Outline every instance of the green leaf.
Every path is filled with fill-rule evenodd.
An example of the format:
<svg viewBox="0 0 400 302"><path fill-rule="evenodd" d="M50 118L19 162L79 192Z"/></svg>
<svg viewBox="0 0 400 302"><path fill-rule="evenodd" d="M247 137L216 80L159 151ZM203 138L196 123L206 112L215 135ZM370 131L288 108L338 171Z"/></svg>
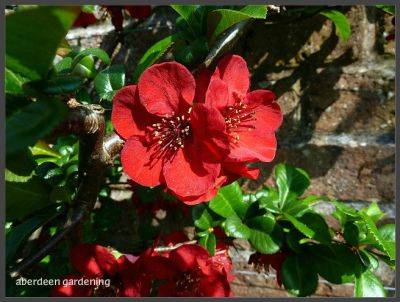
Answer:
<svg viewBox="0 0 400 302"><path fill-rule="evenodd" d="M25 182L32 178L33 176L36 165L30 150L27 148L15 154L9 155L6 158L6 166L5 177L6 181L15 182Z"/></svg>
<svg viewBox="0 0 400 302"><path fill-rule="evenodd" d="M308 247L311 253L310 256L313 260L314 268L318 274L330 282L336 284L340 284L352 282L356 273L358 273L361 269L361 263L357 257L349 248L344 245L338 244L333 244L328 246L320 245L315 245Z"/></svg>
<svg viewBox="0 0 400 302"><path fill-rule="evenodd" d="M194 225L200 229L205 230L210 229L213 225L213 219L211 215L208 210L207 206L203 204L201 204L192 208L192 217L194 221Z"/></svg>
<svg viewBox="0 0 400 302"><path fill-rule="evenodd" d="M289 203L285 204L285 207L281 210L295 217L301 216L306 212L311 210L311 205L319 200L323 199L321 196L311 195L303 199L301 199L295 200Z"/></svg>
<svg viewBox="0 0 400 302"><path fill-rule="evenodd" d="M386 12L387 13L394 15L395 15L395 6L393 5L376 5L376 7Z"/></svg>
<svg viewBox="0 0 400 302"><path fill-rule="evenodd" d="M171 35L159 41L149 48L142 57L139 62L133 74L132 79L133 82L137 82L140 76L143 72L146 69L156 62L157 60L171 48L174 43L180 39L180 35Z"/></svg>
<svg viewBox="0 0 400 302"><path fill-rule="evenodd" d="M112 100L116 92L124 86L125 82L125 73L124 66L120 65L113 65L98 73L94 80L95 89L99 94L101 98L110 101Z"/></svg>
<svg viewBox="0 0 400 302"><path fill-rule="evenodd" d="M359 237L360 233L357 225L353 222L350 221L346 223L344 227L344 231L343 236L347 243L353 246L357 246L359 243Z"/></svg>
<svg viewBox="0 0 400 302"><path fill-rule="evenodd" d="M380 250L388 255L391 260L395 260L395 247L394 242L389 241L385 240L381 234L378 230L375 224L369 216L362 212L360 212L360 214L366 224L366 226L370 234L371 234L377 245Z"/></svg>
<svg viewBox="0 0 400 302"><path fill-rule="evenodd" d="M9 69L5 67L5 92L6 94L15 95L24 95L23 86L23 84L27 82L27 79L15 73Z"/></svg>
<svg viewBox="0 0 400 302"><path fill-rule="evenodd" d="M81 62L81 60L90 55L98 58L103 61L103 63L107 64L108 66L111 62L111 61L107 53L103 50L99 48L90 48L83 50L76 55L73 60L71 64L71 69L75 69L74 68L77 64Z"/></svg>
<svg viewBox="0 0 400 302"><path fill-rule="evenodd" d="M355 278L354 296L356 297L386 297L386 292L382 284L378 278L369 270L367 270Z"/></svg>
<svg viewBox="0 0 400 302"><path fill-rule="evenodd" d="M35 216L31 218L13 228L7 233L6 240L6 262L8 263L12 260L16 253L19 249L21 245L33 231L34 231L48 218L46 217Z"/></svg>
<svg viewBox="0 0 400 302"><path fill-rule="evenodd" d="M215 197L210 201L208 205L210 209L211 209L216 213L223 217L227 218L231 216L235 215L241 218L243 218L245 215L249 205L243 202L243 198L242 191L238 183L236 182L231 184L220 189Z"/></svg>
<svg viewBox="0 0 400 302"><path fill-rule="evenodd" d="M291 256L287 257L282 266L282 282L286 290L291 294L297 296L308 296L314 293L317 287L318 283L318 277L316 272L312 268L312 264L310 259L308 255L298 254Z"/></svg>
<svg viewBox="0 0 400 302"><path fill-rule="evenodd" d="M310 184L310 180L308 175L303 169L293 167L289 165L283 164L278 164L275 168L275 177L278 189L280 204L280 208L283 209L286 203L292 201L297 197L303 194Z"/></svg>
<svg viewBox="0 0 400 302"><path fill-rule="evenodd" d="M32 81L24 85L24 89L29 92L33 91L33 95L36 91L51 95L62 94L67 94L75 92L82 84L82 80L79 76L63 75L59 75L61 76L54 77L46 80L42 80Z"/></svg>
<svg viewBox="0 0 400 302"><path fill-rule="evenodd" d="M253 229L259 230L268 234L272 232L274 228L275 224L275 219L273 215L271 214L264 214L264 215L251 218L247 220L246 221L246 225Z"/></svg>
<svg viewBox="0 0 400 302"><path fill-rule="evenodd" d="M271 188L265 188L261 191L257 192L255 196L255 200L258 200L259 204L261 208L264 208L273 213L280 213L281 211L279 207L279 197L278 193L275 189Z"/></svg>
<svg viewBox="0 0 400 302"><path fill-rule="evenodd" d="M250 229L250 235L248 239L254 249L261 253L266 254L273 254L279 251L280 247L279 246L273 239L271 236L261 231L254 229Z"/></svg>
<svg viewBox="0 0 400 302"><path fill-rule="evenodd" d="M374 223L375 223L379 220L385 215L381 210L376 202L372 202L368 207L361 210L362 211L371 218Z"/></svg>
<svg viewBox="0 0 400 302"><path fill-rule="evenodd" d="M314 234L312 238L320 242L325 244L329 244L331 241L331 235L329 231L329 228L323 217L318 214L309 212L297 219L301 222L314 232Z"/></svg>
<svg viewBox="0 0 400 302"><path fill-rule="evenodd" d="M356 218L359 217L359 214L357 210L350 206L349 206L342 202L335 201L331 202L335 205L336 209L349 216L352 217Z"/></svg>
<svg viewBox="0 0 400 302"><path fill-rule="evenodd" d="M39 139L50 133L65 117L67 114L67 109L65 105L57 99L50 99L48 100L40 100L32 103L22 108L11 115L6 121L6 138L7 148L6 153L9 154L15 153L22 150L28 146L32 145Z"/></svg>
<svg viewBox="0 0 400 302"><path fill-rule="evenodd" d="M267 6L265 5L247 5L240 10L241 12L246 14L253 18L261 19L265 19L267 15Z"/></svg>
<svg viewBox="0 0 400 302"><path fill-rule="evenodd" d="M218 9L213 11L208 14L207 27L207 35L209 39L209 45L213 44L216 38L229 28L237 23L252 18L248 14L238 11L231 10L227 9Z"/></svg>
<svg viewBox="0 0 400 302"><path fill-rule="evenodd" d="M395 224L384 224L386 225L382 225L378 230L382 239L386 241L390 241L395 242L396 232Z"/></svg>
<svg viewBox="0 0 400 302"><path fill-rule="evenodd" d="M188 45L180 48L176 47L176 51L174 52L174 56L176 60L186 66L193 66L197 64L205 58L208 53L208 46L207 41L204 37L200 37L192 42Z"/></svg>
<svg viewBox="0 0 400 302"><path fill-rule="evenodd" d="M250 236L251 231L249 227L243 223L241 219L235 215L232 216L227 218L223 225L226 233L229 236L236 238L248 239Z"/></svg>
<svg viewBox="0 0 400 302"><path fill-rule="evenodd" d="M6 215L7 221L11 221L24 218L25 216L45 207L50 204L49 195L49 187L43 183L41 181L38 177L34 176L26 182L14 182L6 181Z"/></svg>
<svg viewBox="0 0 400 302"><path fill-rule="evenodd" d="M94 59L92 55L87 55L80 60L78 64L77 64L73 67L72 74L83 78L92 78L95 74L96 70L95 69L95 64ZM71 69L72 67L73 61L72 63L71 61Z"/></svg>
<svg viewBox="0 0 400 302"><path fill-rule="evenodd" d="M82 11L88 13L93 13L91 14L95 13L95 5L83 5L82 7Z"/></svg>
<svg viewBox="0 0 400 302"><path fill-rule="evenodd" d="M313 238L315 236L315 232L306 225L304 224L294 217L286 213L284 213L284 217L292 223L294 227L302 233L309 238Z"/></svg>
<svg viewBox="0 0 400 302"><path fill-rule="evenodd" d="M185 20L187 25L191 30L193 34L195 34L199 32L199 28L201 27L200 20L199 20L197 15L196 14L196 10L201 6L197 5L171 5L172 8Z"/></svg>
<svg viewBox="0 0 400 302"><path fill-rule="evenodd" d="M228 9L219 9L212 11L208 14L207 27L208 34L209 39L209 43L212 44L218 36L237 23L252 18L259 18L264 19L266 16L266 6L251 5L244 7L241 11L237 11Z"/></svg>
<svg viewBox="0 0 400 302"><path fill-rule="evenodd" d="M53 67L56 73L58 73L58 74L70 71L72 64L73 59L70 57L65 57L56 64Z"/></svg>
<svg viewBox="0 0 400 302"><path fill-rule="evenodd" d="M20 10L12 14L6 16L6 67L14 72L19 74L32 80L40 79L46 75L52 62L58 47L80 11L79 7L69 6L64 7L52 6L37 6L29 9Z"/></svg>
<svg viewBox="0 0 400 302"><path fill-rule="evenodd" d="M379 262L376 256L368 251L369 250L362 249L364 250L360 250L360 255L362 258L364 263L366 262L368 267L369 267L374 270L379 268Z"/></svg>
<svg viewBox="0 0 400 302"><path fill-rule="evenodd" d="M199 244L206 248L210 255L212 256L215 254L216 244L216 237L214 233L209 233L208 235L204 236L199 239Z"/></svg>
<svg viewBox="0 0 400 302"><path fill-rule="evenodd" d="M350 24L347 18L344 14L339 11L335 10L331 9L333 10L329 10L322 12L321 13L321 14L328 18L335 24L336 30L337 33L342 40L347 41L351 33L351 29Z"/></svg>
<svg viewBox="0 0 400 302"><path fill-rule="evenodd" d="M31 151L34 156L46 156L58 158L61 158L62 156L58 151L53 148L50 147L45 141L41 140L39 140L34 146L30 148Z"/></svg>

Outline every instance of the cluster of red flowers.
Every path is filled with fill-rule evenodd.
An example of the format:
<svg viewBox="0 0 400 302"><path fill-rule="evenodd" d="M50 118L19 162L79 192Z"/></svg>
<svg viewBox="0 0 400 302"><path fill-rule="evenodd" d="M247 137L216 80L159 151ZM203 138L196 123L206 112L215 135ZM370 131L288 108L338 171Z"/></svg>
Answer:
<svg viewBox="0 0 400 302"><path fill-rule="evenodd" d="M116 95L113 100L112 122L118 134L126 141L121 154L121 160L125 173L134 181L144 186L150 187L162 185L171 193L187 204L196 204L210 200L221 186L231 182L242 176L255 179L259 176L259 169L249 168L247 164L258 161L269 162L274 158L277 144L275 134L282 121L282 114L272 91L262 90L249 91L250 77L246 62L242 57L235 55L228 55L221 59L215 70L201 70L195 77L182 65L176 62L169 62L153 65L142 74L137 84L124 87Z"/></svg>
<svg viewBox="0 0 400 302"><path fill-rule="evenodd" d="M142 6L138 5L139 6L101 6L111 17L111 21L117 31L121 31L123 27L123 10L133 18L138 19L144 19L151 15L151 6L145 6L147 5ZM81 12L77 19L76 19L74 23L74 27L86 27L93 24L97 23L98 20L94 14L86 12Z"/></svg>
<svg viewBox="0 0 400 302"><path fill-rule="evenodd" d="M211 257L205 249L198 245L183 245L170 251L158 253L151 247L138 256L125 254L116 259L109 249L99 245L91 244L79 244L72 249L70 255L71 264L80 274L70 274L64 277L67 282L52 288L52 296L123 296L127 297L162 296L203 296L226 297L231 295L229 282L235 277L231 274L232 263L226 249L218 248L215 255ZM74 281L82 278L87 279L106 279L111 280L109 284L99 282L95 285L80 285Z"/></svg>

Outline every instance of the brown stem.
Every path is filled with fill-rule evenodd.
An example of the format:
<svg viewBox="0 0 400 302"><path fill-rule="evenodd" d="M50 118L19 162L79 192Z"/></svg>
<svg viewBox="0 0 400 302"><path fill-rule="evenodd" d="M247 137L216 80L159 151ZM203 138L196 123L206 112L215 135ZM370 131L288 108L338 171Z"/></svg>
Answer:
<svg viewBox="0 0 400 302"><path fill-rule="evenodd" d="M159 247L155 248L154 251L157 252L162 253L160 252L165 252L174 250L184 245L192 245L197 243L197 240L190 240L192 241L188 241L180 243L179 243L173 246Z"/></svg>
<svg viewBox="0 0 400 302"><path fill-rule="evenodd" d="M68 103L70 110L70 114L63 124L58 127L57 131L61 133L65 132L79 135L82 162L80 164L80 170L82 168L81 179L77 194L72 203L72 206L62 229L52 237L37 252L21 261L11 270L10 274L13 278L20 276L22 272L27 270L33 265L41 260L45 256L66 236L76 229L93 208L102 185L105 180L105 170L122 146L121 141L114 135L110 135L105 138L105 129L104 110L100 107L96 105L83 105L72 99Z"/></svg>

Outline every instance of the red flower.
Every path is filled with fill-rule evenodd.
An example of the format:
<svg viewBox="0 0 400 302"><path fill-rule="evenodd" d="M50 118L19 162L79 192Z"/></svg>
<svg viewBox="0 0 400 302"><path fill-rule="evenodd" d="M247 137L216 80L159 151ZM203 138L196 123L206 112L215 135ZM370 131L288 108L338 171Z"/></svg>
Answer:
<svg viewBox="0 0 400 302"><path fill-rule="evenodd" d="M74 246L71 250L70 253L70 259L71 263L75 269L84 275L88 277L97 277L101 278L106 274L112 276L116 273L118 266L117 261L115 258L107 248L99 245L93 244L88 244L85 243Z"/></svg>
<svg viewBox="0 0 400 302"><path fill-rule="evenodd" d="M102 6L108 13L111 17L111 21L117 31L121 31L123 28L123 11L125 10L132 18L139 19L145 19L151 15L151 6L145 5L140 5L136 6ZM93 13L81 12L76 20L73 25L75 27L86 27L90 25L95 24L98 20Z"/></svg>
<svg viewBox="0 0 400 302"><path fill-rule="evenodd" d="M271 266L276 272L276 279L279 286L283 285L282 284L282 279L281 270L284 260L289 256L288 252L280 251L274 254L262 254L257 252L251 255L248 262L250 264L256 265L255 266L258 271L264 270L269 273L269 266Z"/></svg>
<svg viewBox="0 0 400 302"><path fill-rule="evenodd" d="M114 98L111 120L118 134L126 140L124 147L121 153L121 161L125 172L134 181L144 186L151 186L164 185L175 195L184 202L192 204L201 202L206 199L198 200L199 196L207 195L218 184L221 167L220 160L229 152L228 139L225 133L225 121L217 109L205 104L193 104L196 85L193 76L183 65L175 62L169 62L154 65L147 69L140 78L138 84L125 87L118 92Z"/></svg>
<svg viewBox="0 0 400 302"><path fill-rule="evenodd" d="M279 106L275 101L275 95L269 90L257 90L249 92L250 84L250 77L246 62L242 57L235 55L226 55L219 62L214 72L203 70L197 76L197 98L201 100L206 104L219 109L224 117L230 140L230 152L223 165L223 172L228 178L227 182L234 180L237 175L253 178L257 178L259 173L258 169L247 168L247 163L256 161L269 162L274 159L277 144L275 136L275 132L282 123L282 114Z"/></svg>
<svg viewBox="0 0 400 302"><path fill-rule="evenodd" d="M158 287L158 296L203 297L226 297L230 296L230 288L226 273L218 271L210 261L210 256L206 250L200 246L196 245L184 245L168 253L170 257L164 258L169 260L163 268L159 266L154 266L154 275L160 279L166 281Z"/></svg>

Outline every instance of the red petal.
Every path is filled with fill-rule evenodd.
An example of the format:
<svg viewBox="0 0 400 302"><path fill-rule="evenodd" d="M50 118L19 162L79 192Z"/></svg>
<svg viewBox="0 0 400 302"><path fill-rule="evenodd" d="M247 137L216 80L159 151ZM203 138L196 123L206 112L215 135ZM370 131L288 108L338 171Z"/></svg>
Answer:
<svg viewBox="0 0 400 302"><path fill-rule="evenodd" d="M250 76L247 65L246 61L240 56L236 55L225 55L219 62L216 68L215 72L213 76L216 76L223 80L228 85L231 92L239 95L240 96L244 96L247 92L250 86Z"/></svg>
<svg viewBox="0 0 400 302"><path fill-rule="evenodd" d="M268 132L260 133L260 131L248 131L244 132L241 132L239 141L236 141L232 143L231 151L228 157L228 161L234 161L238 162L249 161L256 161L269 162L273 160L275 156L277 143L274 133Z"/></svg>
<svg viewBox="0 0 400 302"><path fill-rule="evenodd" d="M162 178L161 174L162 166L162 159L153 159L154 153L154 147L146 147L138 137L134 136L126 141L121 153L121 161L124 171L132 180L141 185L151 187L159 185L162 183Z"/></svg>
<svg viewBox="0 0 400 302"><path fill-rule="evenodd" d="M165 236L164 236L163 240L165 245L173 245L184 242L189 240L189 239L185 233L181 231L175 231L171 233Z"/></svg>
<svg viewBox="0 0 400 302"><path fill-rule="evenodd" d="M123 21L122 6L105 6L107 10L111 16L111 21L117 31L121 31L123 28Z"/></svg>
<svg viewBox="0 0 400 302"><path fill-rule="evenodd" d="M176 286L174 282L169 282L165 284L161 284L158 289L158 296L161 297L171 297L176 296Z"/></svg>
<svg viewBox="0 0 400 302"><path fill-rule="evenodd" d="M219 78L214 76L211 80L206 93L206 98L205 103L220 110L223 110L230 106L234 104L234 100L230 97L228 84Z"/></svg>
<svg viewBox="0 0 400 302"><path fill-rule="evenodd" d="M195 76L196 86L195 101L199 103L205 103L206 94L210 81L210 79L213 73L211 70L204 68L200 70L199 70Z"/></svg>
<svg viewBox="0 0 400 302"><path fill-rule="evenodd" d="M144 266L147 274L148 273L154 279L164 279L171 280L176 274L175 268L171 261L167 258L160 256L154 256L150 258L149 259Z"/></svg>
<svg viewBox="0 0 400 302"><path fill-rule="evenodd" d="M167 187L179 196L198 196L204 194L214 187L216 179L219 174L221 167L220 163L204 163L202 157L204 152L204 148L190 141L185 141L185 145L182 150L180 147L172 159L165 162L163 168L163 174Z"/></svg>
<svg viewBox="0 0 400 302"><path fill-rule="evenodd" d="M229 284L225 278L225 281L223 277L218 277L220 278L202 278L199 282L199 291L201 292L202 296L209 297L229 297L230 293L230 288Z"/></svg>
<svg viewBox="0 0 400 302"><path fill-rule="evenodd" d="M94 249L95 253L95 257L97 261L97 262L103 271L107 273L111 276L115 275L118 269L118 264L117 260L107 248L99 245L95 245Z"/></svg>
<svg viewBox="0 0 400 302"><path fill-rule="evenodd" d="M273 92L266 90L256 90L247 94L243 102L248 104L250 108L254 108L256 120L251 124L261 131L275 131L279 128L282 123L283 117L280 107L275 101L275 96Z"/></svg>
<svg viewBox="0 0 400 302"><path fill-rule="evenodd" d="M195 81L192 75L186 67L176 62L167 62L165 63L157 64L153 65L143 72L138 83L139 94L141 102L149 113L155 114L161 116L169 115L170 116L188 109L193 102L195 91Z"/></svg>
<svg viewBox="0 0 400 302"><path fill-rule="evenodd" d="M78 17L75 21L73 25L73 27L86 27L95 23L98 21L96 17L91 13L83 12L81 12Z"/></svg>
<svg viewBox="0 0 400 302"><path fill-rule="evenodd" d="M257 168L251 168L246 165L246 163L240 162L224 162L223 167L224 173L229 174L233 174L232 177L239 176L244 177L255 180L259 177L261 171Z"/></svg>
<svg viewBox="0 0 400 302"><path fill-rule="evenodd" d="M195 269L198 267L198 261L206 261L209 257L208 252L202 247L198 245L184 245L170 252L169 258L172 262L179 270L179 271L184 272L188 270Z"/></svg>
<svg viewBox="0 0 400 302"><path fill-rule="evenodd" d="M61 279L61 284L53 287L51 291L51 296L56 297L87 297L92 296L93 290L93 288L89 286L85 286L73 285L74 281L85 277L82 276L73 274L70 274ZM63 282L67 282L65 284L65 286Z"/></svg>
<svg viewBox="0 0 400 302"><path fill-rule="evenodd" d="M144 19L151 15L151 6L145 5L140 5L136 6L125 6L124 8L127 10L131 17L138 19Z"/></svg>
<svg viewBox="0 0 400 302"><path fill-rule="evenodd" d="M96 245L92 244L78 244L71 249L70 254L70 259L71 263L75 269L86 276L91 277L103 277L103 270L100 266L96 259L95 254L95 249Z"/></svg>
<svg viewBox="0 0 400 302"><path fill-rule="evenodd" d="M145 130L147 125L151 125L155 121L155 117L149 114L140 103L138 99L137 89L137 85L131 85L123 88L117 92L113 99L113 107L111 117L112 123L116 131L122 138L127 139L134 135L145 135Z"/></svg>
<svg viewBox="0 0 400 302"><path fill-rule="evenodd" d="M209 161L220 161L229 154L229 139L225 131L225 121L221 113L217 109L205 104L196 104L193 108L190 118L195 140L205 145L207 153L202 154Z"/></svg>
<svg viewBox="0 0 400 302"><path fill-rule="evenodd" d="M221 176L217 178L217 179L214 187L204 194L203 194L199 196L185 196L187 197L177 196L177 197L186 204L189 205L195 205L201 203L210 201L218 192L218 189L225 183L227 178L225 176Z"/></svg>

